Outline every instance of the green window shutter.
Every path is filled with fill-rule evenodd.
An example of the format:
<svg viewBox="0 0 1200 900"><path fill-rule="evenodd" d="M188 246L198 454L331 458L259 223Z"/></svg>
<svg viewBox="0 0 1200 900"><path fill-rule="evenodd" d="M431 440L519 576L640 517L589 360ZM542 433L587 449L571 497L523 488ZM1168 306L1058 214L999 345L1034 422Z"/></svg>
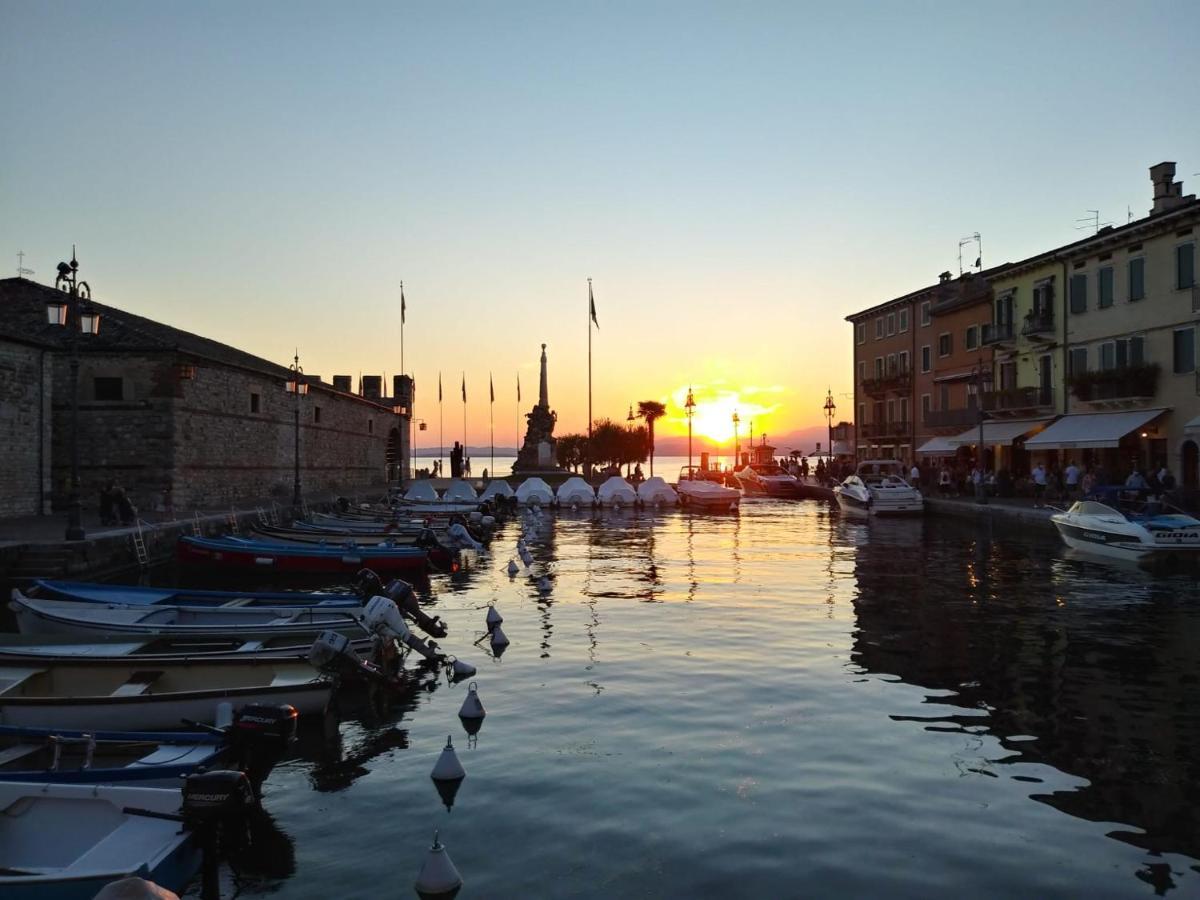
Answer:
<svg viewBox="0 0 1200 900"><path fill-rule="evenodd" d="M1129 300L1134 302L1145 298L1145 259L1140 257L1129 261Z"/></svg>
<svg viewBox="0 0 1200 900"><path fill-rule="evenodd" d="M1071 277L1070 288L1070 308L1071 312L1076 314L1085 312L1087 308L1087 278L1086 274L1076 274Z"/></svg>

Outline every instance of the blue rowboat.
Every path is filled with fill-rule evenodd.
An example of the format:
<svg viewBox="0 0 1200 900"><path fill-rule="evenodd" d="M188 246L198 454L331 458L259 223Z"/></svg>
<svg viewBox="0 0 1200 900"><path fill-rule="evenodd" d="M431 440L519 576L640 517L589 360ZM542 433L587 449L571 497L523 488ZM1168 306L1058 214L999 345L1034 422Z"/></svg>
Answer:
<svg viewBox="0 0 1200 900"><path fill-rule="evenodd" d="M362 599L352 594L331 593L277 592L241 592L104 584L51 580L36 580L26 594L40 599L135 606L234 606L307 607L311 606L356 608L362 606Z"/></svg>
<svg viewBox="0 0 1200 900"><path fill-rule="evenodd" d="M231 748L224 735L208 732L151 732L95 731L0 725L0 782L44 782L56 784L127 784L140 787L177 787L181 777L215 765L223 759Z"/></svg>
<svg viewBox="0 0 1200 900"><path fill-rule="evenodd" d="M281 542L235 538L207 538L184 536L179 538L177 549L180 562L264 572L302 572L355 573L365 565L377 571L426 573L432 561L438 569L448 569L452 561L452 553L440 545L430 549L414 546L399 546L393 547L349 545L331 546L285 544Z"/></svg>

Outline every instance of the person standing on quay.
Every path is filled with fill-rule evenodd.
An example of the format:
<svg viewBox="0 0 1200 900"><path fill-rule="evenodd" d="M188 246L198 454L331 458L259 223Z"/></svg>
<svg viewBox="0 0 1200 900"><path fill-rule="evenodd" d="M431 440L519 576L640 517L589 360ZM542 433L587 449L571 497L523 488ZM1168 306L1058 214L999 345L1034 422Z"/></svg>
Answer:
<svg viewBox="0 0 1200 900"><path fill-rule="evenodd" d="M1072 460L1068 460L1068 463L1064 473L1065 477L1065 483L1066 499L1073 500L1080 480L1080 471Z"/></svg>
<svg viewBox="0 0 1200 900"><path fill-rule="evenodd" d="M1034 508L1040 508L1045 506L1044 500L1045 496L1047 481L1047 476L1043 465L1039 462L1033 470L1031 474L1034 490Z"/></svg>
<svg viewBox="0 0 1200 900"><path fill-rule="evenodd" d="M921 480L921 472L916 462L914 461L910 470L910 483L913 487L917 487L919 488Z"/></svg>

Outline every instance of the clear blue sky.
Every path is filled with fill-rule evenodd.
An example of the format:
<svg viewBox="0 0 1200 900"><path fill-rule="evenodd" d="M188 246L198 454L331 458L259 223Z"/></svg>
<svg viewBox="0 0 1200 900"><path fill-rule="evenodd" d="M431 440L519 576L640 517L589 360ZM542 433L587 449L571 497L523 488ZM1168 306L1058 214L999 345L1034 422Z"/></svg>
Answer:
<svg viewBox="0 0 1200 900"><path fill-rule="evenodd" d="M0 248L15 270L18 249L43 280L75 242L97 297L286 363L298 344L306 370L321 374L399 371L398 281L404 279L409 308L405 355L431 419L439 366L453 399L464 369L471 398L472 442L486 435L486 379L496 372L498 440L516 428L512 381L520 367L527 402L533 395L539 343L550 344L552 401L566 430L585 425L586 276L594 277L601 329L596 335L596 414L622 415L631 400L672 397L691 380L706 394L735 390L777 432L819 423L825 387L850 391L850 330L843 315L929 282L955 267L958 238L980 230L987 265L1080 237L1074 221L1092 207L1117 223L1150 208L1148 165L1177 159L1188 192L1200 188L1199 3L840 4L554 3L0 3L0 83L4 84L5 122L0 135ZM461 422L461 407L447 404L447 421Z"/></svg>

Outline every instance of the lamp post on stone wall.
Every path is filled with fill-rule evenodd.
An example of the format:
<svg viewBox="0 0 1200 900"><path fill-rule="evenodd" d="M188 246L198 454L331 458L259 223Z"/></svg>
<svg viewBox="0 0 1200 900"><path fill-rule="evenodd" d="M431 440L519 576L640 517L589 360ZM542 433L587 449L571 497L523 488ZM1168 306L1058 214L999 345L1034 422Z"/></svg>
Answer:
<svg viewBox="0 0 1200 900"><path fill-rule="evenodd" d="M294 466L293 507L299 507L301 503L300 458L300 398L308 393L308 384L304 379L303 370L299 365L297 349L294 359L293 365L289 367L291 374L284 387L287 392L295 395L294 416Z"/></svg>
<svg viewBox="0 0 1200 900"><path fill-rule="evenodd" d="M823 408L825 416L827 420L828 436L828 452L830 460L831 465L834 457L833 452L832 423L836 412L836 406L830 387L827 391L827 397Z"/></svg>
<svg viewBox="0 0 1200 900"><path fill-rule="evenodd" d="M94 335L98 333L100 316L85 303L91 298L88 282L77 280L78 264L73 246L71 263L59 262L55 287L66 295L66 301L56 299L47 302L47 316L49 324L67 328L66 336L69 349L69 388L71 407L70 432L70 470L68 504L68 522L64 538L72 541L85 539L85 532L81 523L81 513L79 467L78 408L79 334Z"/></svg>
<svg viewBox="0 0 1200 900"><path fill-rule="evenodd" d="M688 424L688 477L692 478L694 473L691 470L693 457L692 450L692 422L696 405L691 386L689 387L684 406Z"/></svg>
<svg viewBox="0 0 1200 900"><path fill-rule="evenodd" d="M738 467L740 458L739 452L738 433L738 428L740 421L740 417L736 408L732 415L732 421L734 433L734 454L733 463L731 471L736 471Z"/></svg>

